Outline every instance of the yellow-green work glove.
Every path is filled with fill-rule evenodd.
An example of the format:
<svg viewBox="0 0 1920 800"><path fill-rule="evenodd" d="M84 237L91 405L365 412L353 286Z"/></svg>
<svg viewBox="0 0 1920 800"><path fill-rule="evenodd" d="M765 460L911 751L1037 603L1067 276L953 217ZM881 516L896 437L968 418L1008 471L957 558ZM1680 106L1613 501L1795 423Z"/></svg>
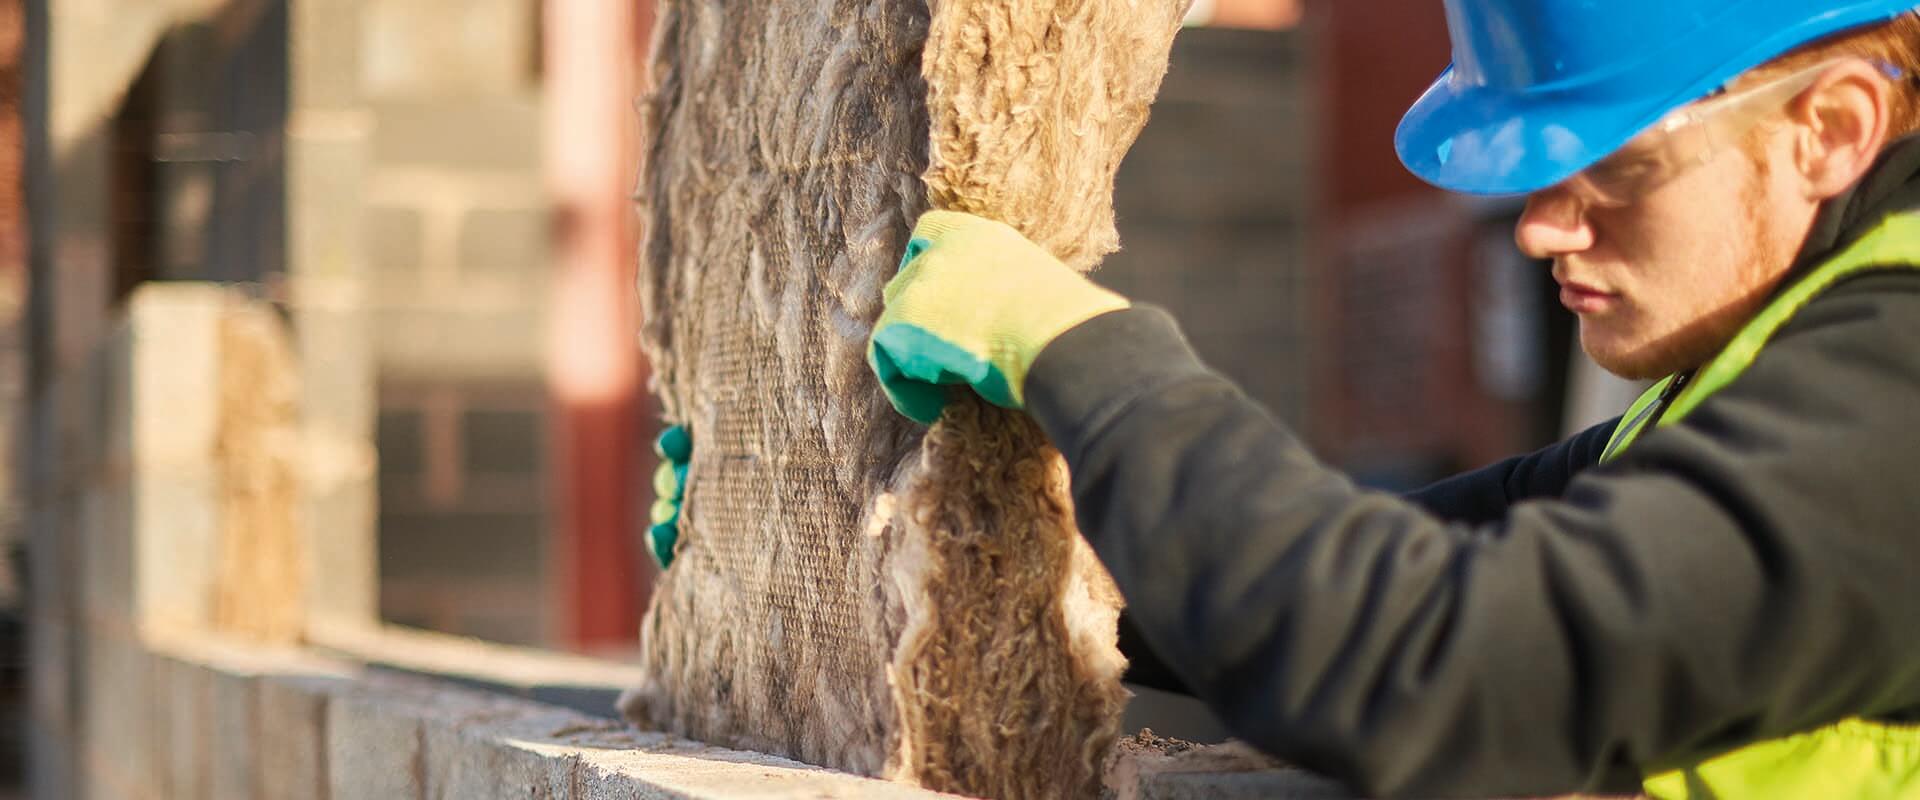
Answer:
<svg viewBox="0 0 1920 800"><path fill-rule="evenodd" d="M661 461L652 481L656 499L651 508L651 523L646 536L649 551L662 569L669 567L673 560L678 539L681 504L685 494L688 465L691 456L692 442L690 434L685 427L676 425L665 429L656 440L654 449Z"/></svg>
<svg viewBox="0 0 1920 800"><path fill-rule="evenodd" d="M1070 329L1094 317L1130 306L1126 299L1089 281L1005 224L965 213L936 211L920 217L897 275L884 289L885 307L868 346L868 361L895 409L924 425L936 422L949 399L949 386L966 386L997 406L1024 408L1023 386L1030 366L1047 344Z"/></svg>

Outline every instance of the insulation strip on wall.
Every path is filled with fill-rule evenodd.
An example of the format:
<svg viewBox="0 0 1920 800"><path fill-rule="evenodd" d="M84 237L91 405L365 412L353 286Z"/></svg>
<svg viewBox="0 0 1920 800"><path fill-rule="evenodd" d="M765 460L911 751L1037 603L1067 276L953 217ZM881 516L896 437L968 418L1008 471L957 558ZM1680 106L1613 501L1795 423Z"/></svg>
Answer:
<svg viewBox="0 0 1920 800"><path fill-rule="evenodd" d="M1083 271L1118 246L1110 207L1114 171L1148 116L1186 0L879 0L760 3L662 2L644 123L649 144L641 190L648 235L641 272L644 336L667 420L688 426L695 440L677 560L662 579L642 628L645 681L622 700L630 718L701 739L961 793L1000 797L1064 797L1096 794L1125 699L1114 633L1120 598L1073 526L1065 465L1027 418L962 401L929 431L892 412L864 363L865 342L916 216L933 206L1003 219Z"/></svg>

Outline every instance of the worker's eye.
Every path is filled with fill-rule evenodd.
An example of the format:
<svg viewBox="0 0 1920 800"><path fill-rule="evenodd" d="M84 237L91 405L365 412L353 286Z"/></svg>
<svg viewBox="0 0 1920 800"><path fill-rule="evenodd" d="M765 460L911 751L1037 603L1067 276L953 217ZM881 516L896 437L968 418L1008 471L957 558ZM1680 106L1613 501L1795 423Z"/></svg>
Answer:
<svg viewBox="0 0 1920 800"><path fill-rule="evenodd" d="M1648 179L1659 171L1660 163L1655 154L1632 154L1622 153L1608 158L1588 169L1588 177L1596 183L1611 189L1631 189L1633 185Z"/></svg>

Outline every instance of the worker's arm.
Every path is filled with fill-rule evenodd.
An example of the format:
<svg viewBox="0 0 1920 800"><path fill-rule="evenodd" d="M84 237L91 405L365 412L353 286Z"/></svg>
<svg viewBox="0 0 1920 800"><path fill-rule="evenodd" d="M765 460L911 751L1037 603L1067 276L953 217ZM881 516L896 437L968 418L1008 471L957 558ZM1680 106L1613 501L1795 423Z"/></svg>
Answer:
<svg viewBox="0 0 1920 800"><path fill-rule="evenodd" d="M1404 495L1409 500L1437 516L1452 522L1483 523L1502 519L1513 504L1529 499L1559 497L1576 474L1597 464L1618 422L1617 418L1592 427L1569 438L1532 453L1507 459L1460 475L1445 479Z"/></svg>
<svg viewBox="0 0 1920 800"><path fill-rule="evenodd" d="M1529 454L1514 457L1436 482L1402 496L1445 521L1479 524L1503 519L1512 505L1527 499L1559 497L1576 474L1597 464L1618 422L1618 417L1592 427L1573 436ZM1153 651L1128 612L1123 611L1119 621L1118 643L1128 662L1125 681L1146 687L1191 695L1193 690Z"/></svg>
<svg viewBox="0 0 1920 800"><path fill-rule="evenodd" d="M1295 435L1195 358L1168 316L1149 307L1106 313L1063 334L1038 355L1026 385L1026 404L1069 460L1080 525L1124 592L1134 620L1159 655L1244 738L1287 759L1342 777L1369 793L1402 796L1498 796L1634 787L1635 769L1853 716L1920 704L1920 532L1920 426L1913 425L1913 398L1920 395L1920 280L1900 275L1858 279L1810 305L1744 375L1676 425L1647 435L1620 459L1576 476L1561 500L1520 502L1499 522L1477 528L1448 523L1401 497L1363 490L1313 458Z"/></svg>

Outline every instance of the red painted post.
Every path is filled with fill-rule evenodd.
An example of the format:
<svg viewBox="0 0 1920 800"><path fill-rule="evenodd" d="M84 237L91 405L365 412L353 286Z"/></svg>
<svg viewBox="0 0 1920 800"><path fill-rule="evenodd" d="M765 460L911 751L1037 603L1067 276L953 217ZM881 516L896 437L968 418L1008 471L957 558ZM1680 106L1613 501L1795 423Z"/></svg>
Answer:
<svg viewBox="0 0 1920 800"><path fill-rule="evenodd" d="M640 421L642 364L636 345L635 228L630 196L636 161L634 99L638 83L642 4L633 0L546 0L545 15L547 183L555 209L553 289L548 364L554 423L552 433L554 506L553 549L564 645L583 650L613 650L635 642L646 589L638 540L644 507Z"/></svg>

